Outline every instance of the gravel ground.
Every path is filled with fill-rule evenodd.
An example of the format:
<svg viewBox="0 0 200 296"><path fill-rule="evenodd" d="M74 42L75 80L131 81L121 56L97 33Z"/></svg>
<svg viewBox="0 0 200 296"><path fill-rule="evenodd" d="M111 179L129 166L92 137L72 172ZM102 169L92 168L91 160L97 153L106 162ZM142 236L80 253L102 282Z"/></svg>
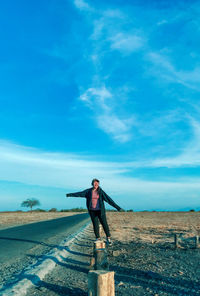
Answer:
<svg viewBox="0 0 200 296"><path fill-rule="evenodd" d="M25 232L22 227L0 231L5 233L0 237L3 241L1 247L4 246L1 249L0 280L0 296L6 290L11 288L11 287L19 282L26 277L28 273L44 261L47 254L51 254L54 249L56 254L63 250L62 243L74 235L74 231L80 231L80 227L88 223L88 215L84 213L84 219L82 222L80 215L76 216L73 223L70 223L70 220L66 219L62 220L62 222L56 223L57 221L53 220L51 223L50 234L48 227L44 227L40 224L35 224L35 227L29 228L28 227L29 233ZM11 243L12 240L16 241L14 248L16 247L16 251L12 257L12 250L13 246ZM46 231L44 240L42 238L42 234L38 231L38 227ZM9 245L8 254L2 254L7 246L6 243ZM28 248L23 249L23 244L29 244ZM32 234L30 233L30 229L32 229ZM69 221L67 225L65 221ZM6 234L6 233L8 233L8 239ZM23 238L23 232L25 235ZM19 236L22 235L22 238ZM36 232L38 232L38 236Z"/></svg>
<svg viewBox="0 0 200 296"><path fill-rule="evenodd" d="M194 249L194 235L199 233L199 213L171 213L166 214L162 213L109 213L108 217L113 236L113 246L108 248L110 270L115 271L115 285L116 295L130 296L161 295L182 295L195 296L200 295L200 249ZM42 280L38 282L36 286L28 290L27 296L38 295L36 296L75 295L87 295L87 275L90 268L90 262L92 255L94 236L91 225L91 226L74 240L74 244L69 249L69 257L63 260L63 262L57 262L55 269ZM181 239L180 248L174 249L173 238L174 233L178 233Z"/></svg>
<svg viewBox="0 0 200 296"><path fill-rule="evenodd" d="M0 289L7 286L11 285L15 282L23 278L25 270L30 266L38 263L37 262L38 257L36 256L40 256L44 255L49 252L52 248L49 244L49 246L42 246L42 248L40 245L36 246L30 250L28 255L24 256L22 261L22 258L14 258L14 260L11 259L9 262L6 262L0 265ZM0 294L1 296L1 291Z"/></svg>

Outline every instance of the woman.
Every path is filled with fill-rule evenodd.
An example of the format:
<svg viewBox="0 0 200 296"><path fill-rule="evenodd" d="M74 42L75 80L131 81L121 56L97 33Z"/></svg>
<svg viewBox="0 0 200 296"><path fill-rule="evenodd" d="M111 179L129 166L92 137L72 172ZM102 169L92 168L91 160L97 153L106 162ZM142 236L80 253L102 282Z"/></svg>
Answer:
<svg viewBox="0 0 200 296"><path fill-rule="evenodd" d="M101 188L99 185L99 180L97 179L93 179L92 181L92 185L93 187L80 192L66 194L67 197L84 197L86 198L86 202L87 208L91 218L93 225L94 232L97 240L100 240L99 227L99 220L102 225L107 238L107 242L110 246L112 244L110 236L110 232L106 217L104 202L105 201L115 208L119 211L122 210Z"/></svg>

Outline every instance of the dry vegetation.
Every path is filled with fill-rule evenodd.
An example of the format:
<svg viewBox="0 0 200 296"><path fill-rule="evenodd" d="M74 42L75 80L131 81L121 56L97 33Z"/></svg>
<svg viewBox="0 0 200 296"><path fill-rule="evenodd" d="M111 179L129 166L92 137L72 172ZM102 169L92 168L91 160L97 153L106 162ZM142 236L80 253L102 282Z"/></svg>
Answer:
<svg viewBox="0 0 200 296"><path fill-rule="evenodd" d="M21 225L35 222L42 221L59 218L74 215L79 213L73 212L26 212L0 212L0 229L2 229L10 227L17 226Z"/></svg>
<svg viewBox="0 0 200 296"><path fill-rule="evenodd" d="M196 248L196 239L200 232L200 212L141 212L139 213L123 213L109 214L109 222L114 243L112 249L111 255L109 257L110 261L110 265L115 272L116 288L117 295L130 296L134 295L139 296L153 295L160 296L179 295L200 296L200 288L199 282L200 274L199 264L200 254L200 248ZM175 249L174 238L174 234L177 234L179 247Z"/></svg>
<svg viewBox="0 0 200 296"><path fill-rule="evenodd" d="M109 223L111 230L113 239L115 239L123 242L136 241L144 241L153 243L162 241L169 242L173 240L173 236L175 233L180 234L183 240L200 234L200 212L134 212L128 212L122 213L107 213Z"/></svg>

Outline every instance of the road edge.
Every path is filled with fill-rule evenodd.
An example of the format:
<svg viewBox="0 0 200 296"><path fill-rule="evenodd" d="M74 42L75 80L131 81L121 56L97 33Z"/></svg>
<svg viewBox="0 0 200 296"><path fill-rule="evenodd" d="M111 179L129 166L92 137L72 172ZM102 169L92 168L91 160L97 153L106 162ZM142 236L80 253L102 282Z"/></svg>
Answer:
<svg viewBox="0 0 200 296"><path fill-rule="evenodd" d="M62 241L59 246L63 247L67 247L67 248L60 250L58 248L54 248L49 252L45 255L43 259L37 261L36 263L25 269L24 274L22 279L16 283L11 285L9 288L5 288L5 289L0 292L2 292L1 296L25 296L27 292L28 289L35 285L44 278L47 274L53 270L56 265L56 261L60 262L64 261L62 260L70 256L69 250L68 252L69 247L73 245L74 240L87 230L91 222L86 222L77 232L72 235L71 235ZM47 257L49 258L44 258Z"/></svg>

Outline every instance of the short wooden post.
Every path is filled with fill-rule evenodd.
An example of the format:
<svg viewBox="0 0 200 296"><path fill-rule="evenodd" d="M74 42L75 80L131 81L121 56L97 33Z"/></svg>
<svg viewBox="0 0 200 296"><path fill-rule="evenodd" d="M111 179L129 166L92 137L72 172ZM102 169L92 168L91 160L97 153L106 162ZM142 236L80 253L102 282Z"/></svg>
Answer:
<svg viewBox="0 0 200 296"><path fill-rule="evenodd" d="M94 248L93 255L95 259L94 269L97 270L108 270L108 258L107 253L106 246L105 242L101 241L96 241L94 244Z"/></svg>
<svg viewBox="0 0 200 296"><path fill-rule="evenodd" d="M196 235L195 240L195 248L199 248L200 244L199 243L199 237L200 236Z"/></svg>
<svg viewBox="0 0 200 296"><path fill-rule="evenodd" d="M103 228L101 224L99 224L99 233L101 237L103 234Z"/></svg>
<svg viewBox="0 0 200 296"><path fill-rule="evenodd" d="M94 242L94 248L97 249L104 249L105 247L105 242L101 240L98 240Z"/></svg>
<svg viewBox="0 0 200 296"><path fill-rule="evenodd" d="M178 238L178 234L174 234L174 240L175 248L178 248L179 246Z"/></svg>
<svg viewBox="0 0 200 296"><path fill-rule="evenodd" d="M113 271L97 270L93 270L88 272L88 296L114 296L115 294L114 276L114 272Z"/></svg>

